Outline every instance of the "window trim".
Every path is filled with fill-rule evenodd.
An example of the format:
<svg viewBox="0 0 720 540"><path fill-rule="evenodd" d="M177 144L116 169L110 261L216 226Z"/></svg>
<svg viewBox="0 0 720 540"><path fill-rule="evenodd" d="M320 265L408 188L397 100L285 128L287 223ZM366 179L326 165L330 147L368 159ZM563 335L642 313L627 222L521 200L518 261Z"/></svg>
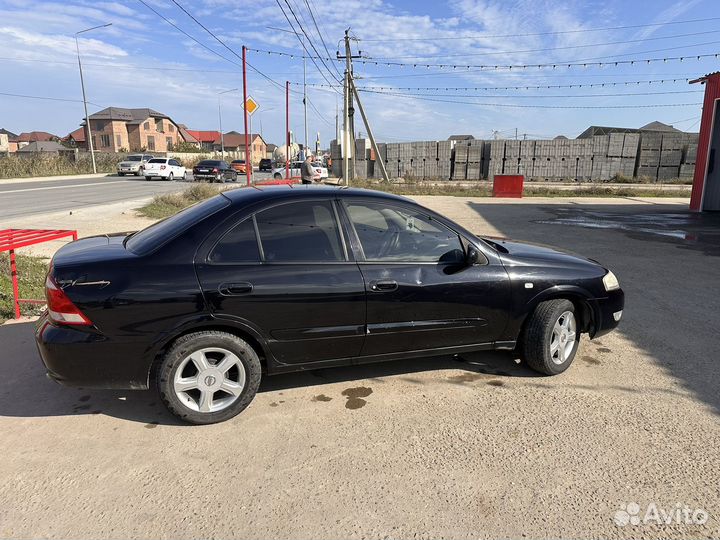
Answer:
<svg viewBox="0 0 720 540"><path fill-rule="evenodd" d="M348 250L344 228L337 208L335 199L323 198L306 199L278 201L255 210L241 219L232 223L218 238L206 252L203 263L213 266L243 266L274 265L317 265L340 264L356 264L352 250ZM282 205L302 203L305 202L317 202L330 203L333 209L333 215L341 243L344 260L330 261L314 261L310 260L292 261L267 261L258 226L256 216L262 212ZM236 227L252 218L260 259L259 261L230 262L219 262L210 260L211 255L218 244Z"/></svg>
<svg viewBox="0 0 720 540"><path fill-rule="evenodd" d="M358 252L358 263L373 265L430 265L434 266L441 265L457 265L458 263L434 261L400 260L385 260L381 261L373 260L368 260L366 256L353 222L350 213L348 206L351 202L359 202L374 205L378 205L392 209L398 209L409 213L415 212L430 218L432 221L436 222L449 231L456 235L465 256L467 256L467 251L468 245L472 245L477 249L474 242L472 242L453 228L423 208L416 208L392 201L387 203L365 198L343 198L341 201L347 224L353 237L353 242ZM489 265L489 259L485 256L485 261L476 265L477 266Z"/></svg>

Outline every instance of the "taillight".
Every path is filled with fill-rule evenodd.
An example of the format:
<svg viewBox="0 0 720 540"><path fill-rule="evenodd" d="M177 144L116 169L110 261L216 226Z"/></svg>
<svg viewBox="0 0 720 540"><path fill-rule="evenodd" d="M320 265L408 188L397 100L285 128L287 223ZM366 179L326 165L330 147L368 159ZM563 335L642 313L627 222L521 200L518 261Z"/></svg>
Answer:
<svg viewBox="0 0 720 540"><path fill-rule="evenodd" d="M77 308L60 287L55 282L49 275L46 279L45 288L48 311L50 319L57 323L71 325L91 326L92 322Z"/></svg>

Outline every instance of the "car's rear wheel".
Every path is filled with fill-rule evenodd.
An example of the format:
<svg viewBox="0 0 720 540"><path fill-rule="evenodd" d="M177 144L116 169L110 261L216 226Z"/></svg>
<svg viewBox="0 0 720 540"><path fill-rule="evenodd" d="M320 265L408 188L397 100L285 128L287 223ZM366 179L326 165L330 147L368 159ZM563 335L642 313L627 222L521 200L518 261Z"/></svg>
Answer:
<svg viewBox="0 0 720 540"><path fill-rule="evenodd" d="M166 354L158 368L156 380L160 397L172 414L185 421L196 424L209 424L225 421L235 416L247 407L256 394L261 379L261 366L257 353L247 342L234 335L219 331L201 331L184 336L178 339Z"/></svg>
<svg viewBox="0 0 720 540"><path fill-rule="evenodd" d="M564 372L572 363L578 349L580 336L573 303L564 299L544 301L538 305L528 321L521 344L526 363L533 369L543 374L554 375Z"/></svg>
<svg viewBox="0 0 720 540"><path fill-rule="evenodd" d="M168 175L167 180L169 181L173 181L174 179L174 175L172 172Z"/></svg>
<svg viewBox="0 0 720 540"><path fill-rule="evenodd" d="M145 176L145 180L148 181L150 181L152 177L148 176Z"/></svg>
<svg viewBox="0 0 720 540"><path fill-rule="evenodd" d="M277 180L282 179L282 175L279 173L275 173L273 176L273 178Z"/></svg>

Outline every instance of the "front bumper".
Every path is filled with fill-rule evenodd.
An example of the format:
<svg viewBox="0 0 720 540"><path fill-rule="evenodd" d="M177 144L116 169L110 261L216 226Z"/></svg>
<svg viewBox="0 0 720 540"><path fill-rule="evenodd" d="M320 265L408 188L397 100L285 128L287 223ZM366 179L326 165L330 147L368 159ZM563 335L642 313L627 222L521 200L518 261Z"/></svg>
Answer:
<svg viewBox="0 0 720 540"><path fill-rule="evenodd" d="M148 387L148 378L151 362L146 360L144 352L138 344L131 342L116 342L95 331L53 324L44 313L37 323L35 335L37 347L49 377L59 383L71 387L115 389L144 389Z"/></svg>
<svg viewBox="0 0 720 540"><path fill-rule="evenodd" d="M615 329L619 324L623 315L624 305L624 293L621 288L608 292L607 297L594 300L594 304L593 309L594 313L593 328L590 334L592 338L600 337Z"/></svg>

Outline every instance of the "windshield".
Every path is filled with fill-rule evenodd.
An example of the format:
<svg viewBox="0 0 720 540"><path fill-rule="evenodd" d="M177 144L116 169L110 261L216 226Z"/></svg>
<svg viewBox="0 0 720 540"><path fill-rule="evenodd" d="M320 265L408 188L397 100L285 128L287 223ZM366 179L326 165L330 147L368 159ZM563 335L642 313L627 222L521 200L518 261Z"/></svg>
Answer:
<svg viewBox="0 0 720 540"><path fill-rule="evenodd" d="M136 155L131 155L126 158L126 161L131 161L133 162L140 161L142 160L142 156Z"/></svg>
<svg viewBox="0 0 720 540"><path fill-rule="evenodd" d="M189 207L172 216L154 224L128 237L125 242L125 247L137 255L144 255L150 253L197 223L228 205L230 201L224 196L218 195Z"/></svg>

